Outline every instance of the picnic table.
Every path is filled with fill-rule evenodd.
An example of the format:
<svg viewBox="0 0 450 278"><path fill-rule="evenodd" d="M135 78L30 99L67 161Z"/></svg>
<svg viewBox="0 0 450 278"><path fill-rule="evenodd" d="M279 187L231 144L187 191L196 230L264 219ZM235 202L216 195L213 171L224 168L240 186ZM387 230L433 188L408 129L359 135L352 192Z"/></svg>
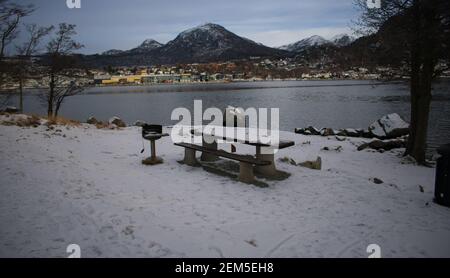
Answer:
<svg viewBox="0 0 450 278"><path fill-rule="evenodd" d="M267 130L237 127L227 127L217 126L206 129L202 127L195 127L191 129L191 134L195 136L202 136L202 146L192 144L182 143L177 145L185 148L185 156L184 163L194 166L199 164L195 156L195 151L202 151L201 161L206 162L210 162L215 161L222 157L238 161L240 162L240 173L239 180L249 183L254 182L254 175L253 170L259 176L270 179L282 179L287 178L289 174L276 169L275 158L275 154L277 150L284 149L295 145L294 141L280 140L272 143L268 134ZM222 141L228 143L239 143L256 147L254 155L241 155L227 152L223 150L218 150L218 142ZM257 136L251 136L252 134Z"/></svg>

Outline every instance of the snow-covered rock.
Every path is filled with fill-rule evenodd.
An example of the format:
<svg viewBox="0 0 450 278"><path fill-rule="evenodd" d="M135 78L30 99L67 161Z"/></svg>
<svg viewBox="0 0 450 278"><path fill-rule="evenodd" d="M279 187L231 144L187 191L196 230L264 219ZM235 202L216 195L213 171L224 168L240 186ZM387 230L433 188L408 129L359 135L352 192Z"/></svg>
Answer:
<svg viewBox="0 0 450 278"><path fill-rule="evenodd" d="M92 116L88 118L86 122L86 123L95 125L96 124L100 123L99 122L95 117Z"/></svg>
<svg viewBox="0 0 450 278"><path fill-rule="evenodd" d="M147 124L146 123L146 122L141 120L137 120L133 125L138 127L142 127Z"/></svg>
<svg viewBox="0 0 450 278"><path fill-rule="evenodd" d="M386 134L383 128L379 122L378 120L377 120L369 126L369 132L375 137L380 138L384 138Z"/></svg>
<svg viewBox="0 0 450 278"><path fill-rule="evenodd" d="M109 122L110 125L114 124L115 125L118 127L126 127L126 125L124 121L120 118L116 116L113 116L115 117L110 118L108 122Z"/></svg>
<svg viewBox="0 0 450 278"><path fill-rule="evenodd" d="M375 137L383 139L386 138L395 138L403 136L409 134L409 124L405 121L397 114L393 113L385 116L376 121L369 126L369 130Z"/></svg>
<svg viewBox="0 0 450 278"><path fill-rule="evenodd" d="M356 129L350 128L348 128L344 130L346 135L346 136L353 137L359 137L360 135L360 134Z"/></svg>
<svg viewBox="0 0 450 278"><path fill-rule="evenodd" d="M19 111L19 109L13 106L9 106L5 108L4 112L9 113L18 113Z"/></svg>

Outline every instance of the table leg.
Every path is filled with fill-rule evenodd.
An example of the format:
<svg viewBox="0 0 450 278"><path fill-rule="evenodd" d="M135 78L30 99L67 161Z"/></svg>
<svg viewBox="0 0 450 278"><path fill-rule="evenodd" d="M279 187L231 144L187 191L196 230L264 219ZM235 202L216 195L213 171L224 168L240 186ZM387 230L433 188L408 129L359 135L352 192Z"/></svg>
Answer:
<svg viewBox="0 0 450 278"><path fill-rule="evenodd" d="M252 164L246 163L244 162L240 162L240 168L239 181L246 183L251 183L255 182L255 180L253 168Z"/></svg>
<svg viewBox="0 0 450 278"><path fill-rule="evenodd" d="M255 166L255 171L260 174L264 176L273 177L278 175L279 174L276 168L275 161L274 157L275 157L273 149L267 147L264 153L264 155L261 151L261 146L257 146L256 149L256 157L258 160L265 161L270 161L271 163L270 165L264 166Z"/></svg>
<svg viewBox="0 0 450 278"><path fill-rule="evenodd" d="M201 161L208 162L218 161L219 157L215 155L209 153L205 153L203 152L201 156ZM208 149L216 150L218 149L218 145L215 139L213 143L207 143L203 136L203 138L202 143L203 147L210 148Z"/></svg>
<svg viewBox="0 0 450 278"><path fill-rule="evenodd" d="M198 166L199 166L199 164L196 158L196 151L192 149L185 148L185 156L183 162L184 164L195 167Z"/></svg>

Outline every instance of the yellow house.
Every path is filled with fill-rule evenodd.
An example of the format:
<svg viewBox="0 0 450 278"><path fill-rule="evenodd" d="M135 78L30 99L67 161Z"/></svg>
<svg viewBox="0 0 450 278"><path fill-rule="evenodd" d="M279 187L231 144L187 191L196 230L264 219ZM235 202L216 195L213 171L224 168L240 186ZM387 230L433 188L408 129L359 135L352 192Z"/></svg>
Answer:
<svg viewBox="0 0 450 278"><path fill-rule="evenodd" d="M108 80L102 80L102 84L105 85L114 85L118 84L135 83L141 83L142 81L142 77L147 76L146 71L147 70L142 70L139 75L118 76L113 76Z"/></svg>

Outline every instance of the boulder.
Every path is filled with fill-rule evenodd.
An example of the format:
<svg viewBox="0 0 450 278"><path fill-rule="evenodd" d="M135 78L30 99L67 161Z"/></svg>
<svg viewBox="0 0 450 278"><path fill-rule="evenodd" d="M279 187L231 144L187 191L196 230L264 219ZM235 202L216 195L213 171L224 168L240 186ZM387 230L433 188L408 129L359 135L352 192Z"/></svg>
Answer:
<svg viewBox="0 0 450 278"><path fill-rule="evenodd" d="M383 180L380 179L375 177L375 178L372 179L372 181L376 184L383 184L384 183Z"/></svg>
<svg viewBox="0 0 450 278"><path fill-rule="evenodd" d="M321 135L324 136L331 136L335 135L335 133L333 129L329 128L323 128L320 132Z"/></svg>
<svg viewBox="0 0 450 278"><path fill-rule="evenodd" d="M320 135L320 130L312 126L310 126L306 128L306 131L309 131L311 135Z"/></svg>
<svg viewBox="0 0 450 278"><path fill-rule="evenodd" d="M90 124L95 125L99 123L101 123L94 117L92 116L88 118L86 122L86 123Z"/></svg>
<svg viewBox="0 0 450 278"><path fill-rule="evenodd" d="M19 109L13 106L9 106L5 108L4 112L12 114L20 112L19 111Z"/></svg>
<svg viewBox="0 0 450 278"><path fill-rule="evenodd" d="M409 134L409 124L401 118L398 114L394 113L384 117L379 120L380 123L383 127L385 131L387 138L395 138L403 136Z"/></svg>
<svg viewBox="0 0 450 278"><path fill-rule="evenodd" d="M358 152L368 148L376 150L381 150L388 151L394 149L407 147L405 141L401 140L383 141L379 140L375 140L369 143L365 143L361 145L357 148Z"/></svg>
<svg viewBox="0 0 450 278"><path fill-rule="evenodd" d="M116 125L118 127L126 127L126 125L124 121L118 117L116 116L113 117L109 119L109 124L112 125Z"/></svg>
<svg viewBox="0 0 450 278"><path fill-rule="evenodd" d="M305 130L304 128L295 128L294 132L298 134L304 134Z"/></svg>
<svg viewBox="0 0 450 278"><path fill-rule="evenodd" d="M386 134L383 128L379 122L378 119L377 121L371 124L368 128L369 131L372 137L374 137L382 139L386 137Z"/></svg>
<svg viewBox="0 0 450 278"><path fill-rule="evenodd" d="M405 121L397 114L393 113L385 116L375 122L369 126L369 132L375 137L380 139L384 139L397 138L409 134L409 124Z"/></svg>
<svg viewBox="0 0 450 278"><path fill-rule="evenodd" d="M146 122L139 120L138 120L134 123L134 126L141 127L142 127L147 124Z"/></svg>
<svg viewBox="0 0 450 278"><path fill-rule="evenodd" d="M355 129L349 128L345 129L344 131L346 135L346 136L351 137L360 137L360 133Z"/></svg>
<svg viewBox="0 0 450 278"><path fill-rule="evenodd" d="M322 168L322 161L320 156L318 157L317 157L316 161L307 161L300 163L298 163L298 165L304 167L315 170L321 170Z"/></svg>
<svg viewBox="0 0 450 278"><path fill-rule="evenodd" d="M341 129L339 129L336 133L336 135L340 136L344 136L344 137L348 135L346 134L345 130Z"/></svg>

